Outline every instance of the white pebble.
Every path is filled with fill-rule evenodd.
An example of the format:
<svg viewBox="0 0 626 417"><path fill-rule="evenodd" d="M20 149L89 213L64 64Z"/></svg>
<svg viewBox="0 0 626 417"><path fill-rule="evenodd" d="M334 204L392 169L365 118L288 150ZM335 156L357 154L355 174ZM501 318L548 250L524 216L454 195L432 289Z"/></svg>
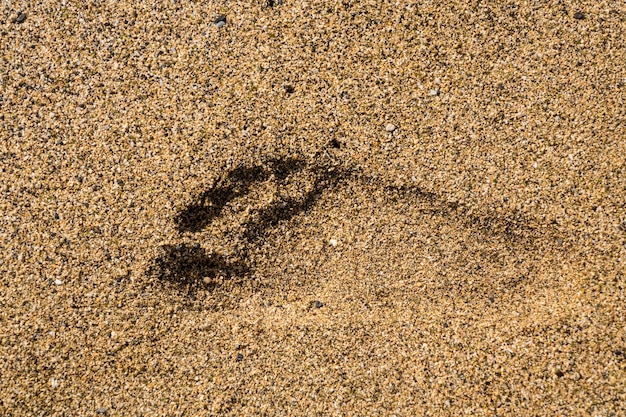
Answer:
<svg viewBox="0 0 626 417"><path fill-rule="evenodd" d="M61 285L62 283L62 281L58 279L57 279L54 281L55 285Z"/></svg>
<svg viewBox="0 0 626 417"><path fill-rule="evenodd" d="M336 247L338 243L339 242L335 239L330 239L329 242L331 246Z"/></svg>
<svg viewBox="0 0 626 417"><path fill-rule="evenodd" d="M56 379L55 378L51 378L50 381L51 387L54 388L58 388L59 384L59 381Z"/></svg>
<svg viewBox="0 0 626 417"><path fill-rule="evenodd" d="M220 28L224 27L225 26L225 22L223 21L218 21L216 24L217 27Z"/></svg>
<svg viewBox="0 0 626 417"><path fill-rule="evenodd" d="M388 125L387 123L386 130L388 132L392 132L396 130L396 126L393 124L389 123Z"/></svg>
<svg viewBox="0 0 626 417"><path fill-rule="evenodd" d="M439 91L435 89L431 89L430 91L429 89L429 94L430 96L434 96L438 95Z"/></svg>

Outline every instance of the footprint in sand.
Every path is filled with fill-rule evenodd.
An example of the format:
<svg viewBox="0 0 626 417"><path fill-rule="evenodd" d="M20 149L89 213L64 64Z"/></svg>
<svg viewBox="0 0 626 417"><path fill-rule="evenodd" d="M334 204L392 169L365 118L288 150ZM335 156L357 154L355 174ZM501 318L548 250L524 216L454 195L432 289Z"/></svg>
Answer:
<svg viewBox="0 0 626 417"><path fill-rule="evenodd" d="M484 275L485 280L497 280L510 287L527 280L532 271L523 266L522 258L533 264L541 242L558 240L553 229L515 212L494 213L485 208L449 202L442 196L414 186L397 186L363 174L361 169L323 151L314 158L294 157L274 158L255 164L242 164L230 170L216 180L212 186L198 194L175 218L175 224L183 243L162 246L148 273L162 281L172 283L188 291L200 288L214 289L227 281L233 286L248 281L258 267L260 249L283 226L296 216L304 214L303 223L320 218L319 205L333 195L343 195L337 201L350 201L326 222L335 222L351 210L349 225L354 229L360 246L373 248L357 255L369 269L378 262L381 269L407 269L434 276L419 278L447 288L458 282L465 282L467 276ZM299 248L268 254L285 258L283 267L276 266L276 271L287 269L296 263ZM380 262L374 258L376 250L386 255ZM387 251L383 250L380 242L390 245ZM352 193L350 186L356 186L360 192ZM301 266L309 271L318 267ZM480 280L469 279L478 284Z"/></svg>
<svg viewBox="0 0 626 417"><path fill-rule="evenodd" d="M160 255L154 259L148 273L160 279L191 289L199 287L214 287L220 280L246 276L254 266L249 253L266 233L280 222L286 221L310 208L326 190L335 187L349 176L349 171L326 154L315 158L316 163L306 163L304 158L292 157L270 159L257 165L240 165L218 178L213 186L201 193L175 217L176 230L182 235L198 234L211 226L220 229L232 248L231 253L227 254L208 250L198 243L182 243L175 245L165 245L160 248Z"/></svg>

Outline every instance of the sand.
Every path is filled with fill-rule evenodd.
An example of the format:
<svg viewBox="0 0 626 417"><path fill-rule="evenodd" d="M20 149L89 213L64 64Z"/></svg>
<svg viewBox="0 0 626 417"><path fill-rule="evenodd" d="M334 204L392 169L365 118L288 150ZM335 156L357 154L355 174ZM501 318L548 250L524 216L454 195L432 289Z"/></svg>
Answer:
<svg viewBox="0 0 626 417"><path fill-rule="evenodd" d="M377 415L626 415L626 8L622 1L449 1L443 2L331 1L182 1L3 2L0 14L0 414L7 416Z"/></svg>

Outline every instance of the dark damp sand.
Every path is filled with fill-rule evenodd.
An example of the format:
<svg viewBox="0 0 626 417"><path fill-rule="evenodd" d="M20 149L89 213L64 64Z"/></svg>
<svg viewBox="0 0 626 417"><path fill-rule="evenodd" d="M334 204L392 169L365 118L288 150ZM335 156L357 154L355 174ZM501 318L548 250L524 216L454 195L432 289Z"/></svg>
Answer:
<svg viewBox="0 0 626 417"><path fill-rule="evenodd" d="M285 2L206 2L39 2L0 6L0 60L0 414L5 415L460 415L576 415L617 416L626 414L626 93L626 9L621 1L483 2ZM227 18L223 28L214 23L221 14Z"/></svg>

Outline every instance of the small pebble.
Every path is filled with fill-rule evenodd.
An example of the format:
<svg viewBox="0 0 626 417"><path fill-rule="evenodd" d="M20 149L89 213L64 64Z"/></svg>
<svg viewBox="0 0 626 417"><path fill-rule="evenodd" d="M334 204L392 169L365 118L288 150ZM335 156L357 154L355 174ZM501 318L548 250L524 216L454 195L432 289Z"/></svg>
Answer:
<svg viewBox="0 0 626 417"><path fill-rule="evenodd" d="M389 123L388 125L387 123L386 130L388 132L392 132L396 130L396 126L393 124Z"/></svg>
<svg viewBox="0 0 626 417"><path fill-rule="evenodd" d="M244 357L243 354L239 353L238 353L236 357L236 362L240 362L242 361Z"/></svg>
<svg viewBox="0 0 626 417"><path fill-rule="evenodd" d="M433 89L429 90L429 95L431 96L435 96L439 94L439 91L436 89Z"/></svg>
<svg viewBox="0 0 626 417"><path fill-rule="evenodd" d="M336 247L338 243L339 242L335 239L330 239L329 242L330 245L334 247Z"/></svg>
<svg viewBox="0 0 626 417"><path fill-rule="evenodd" d="M320 308L324 306L324 304L320 301L316 300L314 303L315 308Z"/></svg>
<svg viewBox="0 0 626 417"><path fill-rule="evenodd" d="M585 17L585 16L582 12L578 11L579 12L575 12L574 17L575 19L580 20L584 19Z"/></svg>
<svg viewBox="0 0 626 417"><path fill-rule="evenodd" d="M57 379L53 378L51 378L50 381L51 387L55 389L58 388L59 384L59 381Z"/></svg>
<svg viewBox="0 0 626 417"><path fill-rule="evenodd" d="M108 411L104 408L98 408L96 411L97 414L106 414L107 412Z"/></svg>
<svg viewBox="0 0 626 417"><path fill-rule="evenodd" d="M57 279L54 281L55 285L62 285L62 281L58 279Z"/></svg>
<svg viewBox="0 0 626 417"><path fill-rule="evenodd" d="M224 27L227 21L225 16L223 15L219 15L214 21L215 25L219 28L220 28Z"/></svg>
<svg viewBox="0 0 626 417"><path fill-rule="evenodd" d="M26 14L20 11L18 14L18 15L13 21L13 23L19 24L23 23L26 19Z"/></svg>

